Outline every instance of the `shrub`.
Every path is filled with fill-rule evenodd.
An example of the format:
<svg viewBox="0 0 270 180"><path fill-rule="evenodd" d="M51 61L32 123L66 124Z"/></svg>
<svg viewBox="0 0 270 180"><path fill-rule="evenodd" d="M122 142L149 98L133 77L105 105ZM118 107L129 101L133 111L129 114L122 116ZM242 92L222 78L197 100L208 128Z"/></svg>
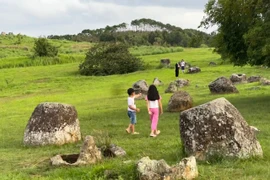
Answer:
<svg viewBox="0 0 270 180"><path fill-rule="evenodd" d="M134 72L143 68L143 65L142 60L132 55L128 50L128 46L124 45L125 44L113 43L99 43L101 44L97 44L93 47L86 53L86 57L84 62L79 66L80 72L83 75L95 75L99 76L102 75L123 74L127 73Z"/></svg>
<svg viewBox="0 0 270 180"><path fill-rule="evenodd" d="M34 56L45 57L53 57L57 56L58 52L58 48L50 44L46 38L39 38L35 41L34 48Z"/></svg>

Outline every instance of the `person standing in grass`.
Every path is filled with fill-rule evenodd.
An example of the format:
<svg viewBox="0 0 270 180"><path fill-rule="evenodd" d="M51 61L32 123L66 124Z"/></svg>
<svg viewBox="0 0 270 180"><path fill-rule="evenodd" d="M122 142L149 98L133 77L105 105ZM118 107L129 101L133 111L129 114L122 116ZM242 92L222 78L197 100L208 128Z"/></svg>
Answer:
<svg viewBox="0 0 270 180"><path fill-rule="evenodd" d="M179 75L179 67L180 69L179 63L176 63L175 66L175 77L178 77Z"/></svg>
<svg viewBox="0 0 270 180"><path fill-rule="evenodd" d="M184 73L185 69L185 64L186 64L184 60L182 59L180 63L182 72Z"/></svg>
<svg viewBox="0 0 270 180"><path fill-rule="evenodd" d="M160 130L157 129L158 122L159 116L159 114L163 114L163 110L161 101L161 97L159 94L157 89L155 85L150 85L149 88L147 98L146 96L147 109L150 116L151 124L151 131L150 136L152 137L156 137L159 133L160 135Z"/></svg>
<svg viewBox="0 0 270 180"><path fill-rule="evenodd" d="M142 95L141 94L141 93L136 95L135 92L136 91L132 88L130 88L127 90L128 96L129 96L127 100L128 102L128 116L130 119L130 123L127 129L126 130L127 133L135 134L139 134L139 133L135 131L135 125L137 122L136 116L136 112L140 112L140 109L138 108L136 108L135 99L136 98Z"/></svg>

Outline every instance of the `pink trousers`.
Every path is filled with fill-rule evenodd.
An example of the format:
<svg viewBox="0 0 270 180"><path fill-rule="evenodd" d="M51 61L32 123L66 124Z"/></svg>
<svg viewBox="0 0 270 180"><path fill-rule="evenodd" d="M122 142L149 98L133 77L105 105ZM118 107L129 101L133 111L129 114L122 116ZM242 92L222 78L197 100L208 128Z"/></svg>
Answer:
<svg viewBox="0 0 270 180"><path fill-rule="evenodd" d="M151 113L150 117L151 123L151 130L157 130L157 127L159 115L159 108L150 108Z"/></svg>

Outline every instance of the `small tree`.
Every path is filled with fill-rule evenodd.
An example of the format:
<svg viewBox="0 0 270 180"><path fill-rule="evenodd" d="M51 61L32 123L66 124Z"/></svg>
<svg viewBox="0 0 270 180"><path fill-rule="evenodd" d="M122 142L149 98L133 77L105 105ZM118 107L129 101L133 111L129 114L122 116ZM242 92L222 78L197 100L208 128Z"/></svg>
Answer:
<svg viewBox="0 0 270 180"><path fill-rule="evenodd" d="M46 38L39 38L35 41L34 50L34 56L47 57L53 57L57 56L58 52L58 48L50 44Z"/></svg>
<svg viewBox="0 0 270 180"><path fill-rule="evenodd" d="M96 76L102 75L123 74L127 73L134 72L143 68L143 64L141 60L142 59L137 58L131 54L128 50L128 46L124 45L125 44L113 43L101 43L96 45L89 50L86 55L85 61L79 66L80 72L83 75L98 75Z"/></svg>

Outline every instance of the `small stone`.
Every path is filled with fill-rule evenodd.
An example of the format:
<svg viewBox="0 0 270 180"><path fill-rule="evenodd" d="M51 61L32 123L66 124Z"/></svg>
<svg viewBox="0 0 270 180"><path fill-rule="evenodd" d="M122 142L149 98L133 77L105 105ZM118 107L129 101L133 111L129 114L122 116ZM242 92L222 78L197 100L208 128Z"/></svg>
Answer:
<svg viewBox="0 0 270 180"><path fill-rule="evenodd" d="M160 80L156 77L155 79L154 77L153 84L153 85L158 86L163 85L162 81Z"/></svg>
<svg viewBox="0 0 270 180"><path fill-rule="evenodd" d="M250 76L247 80L248 83L259 82L261 78L260 76Z"/></svg>
<svg viewBox="0 0 270 180"><path fill-rule="evenodd" d="M198 67L191 67L188 69L188 73L192 74L195 73L201 72L201 69Z"/></svg>
<svg viewBox="0 0 270 180"><path fill-rule="evenodd" d="M232 74L230 78L230 79L233 84L237 84L246 82L247 78L245 74Z"/></svg>

